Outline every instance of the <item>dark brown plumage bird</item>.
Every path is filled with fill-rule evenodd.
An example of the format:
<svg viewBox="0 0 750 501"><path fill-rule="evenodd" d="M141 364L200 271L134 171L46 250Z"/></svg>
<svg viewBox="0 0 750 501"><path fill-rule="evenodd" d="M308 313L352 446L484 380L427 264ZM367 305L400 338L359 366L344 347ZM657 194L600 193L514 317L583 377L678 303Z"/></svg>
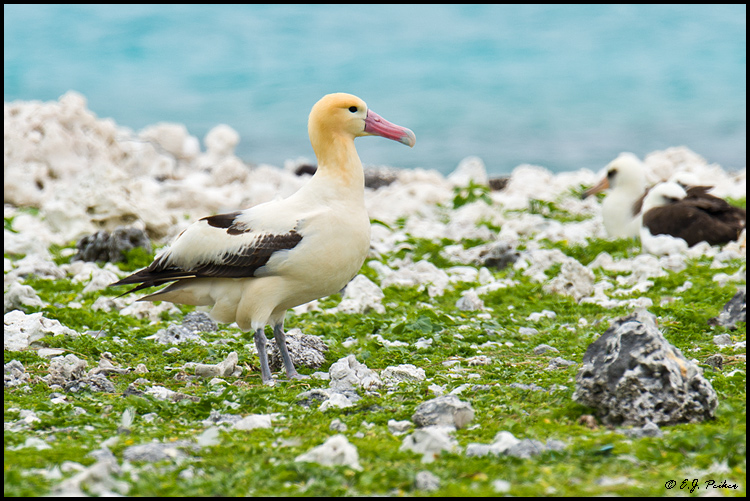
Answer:
<svg viewBox="0 0 750 501"><path fill-rule="evenodd" d="M737 239L746 225L746 210L733 206L724 200L707 193L712 187L706 186L693 186L686 190L676 182L666 182L655 186L646 195L643 202L643 217L642 224L652 235L667 234L685 240L690 247L704 240L712 245L720 245Z"/></svg>

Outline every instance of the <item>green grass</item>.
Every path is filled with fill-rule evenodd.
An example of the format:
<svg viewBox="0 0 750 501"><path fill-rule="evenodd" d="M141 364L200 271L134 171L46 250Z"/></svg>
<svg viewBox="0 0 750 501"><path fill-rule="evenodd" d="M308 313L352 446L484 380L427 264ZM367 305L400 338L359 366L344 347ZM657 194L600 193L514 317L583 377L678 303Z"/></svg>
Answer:
<svg viewBox="0 0 750 501"><path fill-rule="evenodd" d="M202 334L208 345L180 344L178 354L164 354L169 347L144 338L180 320L191 307L180 307L181 315L164 314L156 323L90 308L100 295L117 296L119 290L83 294L84 285L65 280L25 279L50 306L24 309L28 313L39 311L79 332L102 331L102 337L44 337L39 345L64 349L96 366L102 353L109 352L121 368L145 364L149 373L107 376L116 388L115 394L54 392L42 380L50 363L33 350L4 353L5 363L18 358L32 378L27 390L17 387L4 389L4 476L6 497L48 495L62 480L46 478L41 472L72 461L90 466L95 461L89 454L107 440L120 465L125 448L152 441L193 440L207 428L201 422L214 410L225 414L280 413L271 429L220 431L219 444L187 452L188 459L134 464L114 476L129 485L128 496L321 496L386 495L496 496L493 481L509 481L511 496L569 496L609 495L652 496L690 494L679 486L683 479L699 479L701 488L692 495L705 494L704 481L738 483L740 488L716 490L723 495L746 495L746 366L743 351L719 350L711 341L716 334L729 333L734 342L745 340L745 323L733 332L706 324L744 283L719 286L712 278L718 272L732 274L745 265L745 259L728 261L726 268L710 269L711 258L690 260L686 270L657 278L647 293L665 336L689 358L696 358L718 394L720 403L714 421L663 427L664 437L633 439L603 426L592 430L578 423L581 415L593 412L571 400L577 366L547 371L549 360L557 356L580 363L587 346L606 330L610 319L629 313L628 307L610 309L543 292L543 286L511 268L493 272L497 278L513 279L516 285L483 295L486 312L461 312L454 306L463 291L479 284L459 282L435 299L414 287L385 288L386 313L354 315L313 312L287 318L286 327L323 337L330 347L323 369L349 353L378 372L390 365L411 363L425 370L428 381L400 385L395 392L364 396L354 407L322 412L296 403L300 392L329 384L317 379L279 383L272 389L261 384L250 337L222 324L218 332ZM526 459L507 457L468 457L462 452L441 454L433 464L422 464L418 454L400 450L403 439L387 432L388 419L408 420L420 403L434 397L429 384L445 385L446 393L467 383L459 397L473 406L476 417L468 427L453 434L463 451L469 443L490 443L498 431L509 431L519 438L564 440L567 448ZM295 458L335 433L328 428L336 417L348 425L347 438L357 447L363 471L295 462ZM207 380L177 377L186 362L217 363L235 350L247 371L239 378L228 378L228 386L212 387ZM545 242L586 264L605 251L617 259L636 256L641 248L635 241L591 239L586 245ZM455 265L439 255L441 247L456 243L447 239L437 242L409 237L408 247L382 257L384 263L396 258L426 259L442 269ZM143 396L122 396L126 388L140 378L201 399L174 403ZM423 469L441 478L441 489L431 493L414 490L414 478ZM563 221L576 219L550 203L537 203L534 212ZM473 187L456 193L455 205L486 199L486 191ZM22 410L34 410L39 420L25 427L8 431L7 424L20 420ZM150 262L152 255L131 254L122 269L132 271ZM728 361L721 372L704 364L707 356L722 352ZM30 437L42 438L53 447L44 451L19 447ZM491 357L491 365L469 366L462 361L479 353ZM529 391L509 387L509 383L536 384L546 389L559 385L558 391ZM558 316L534 322L526 320L530 313L552 309ZM124 410L132 409L136 416L128 430L118 430ZM373 336L408 342L408 347L386 347ZM560 351L535 356L533 348L544 342ZM442 363L449 359L460 359L460 378ZM321 301L322 310L339 304L339 294ZM416 349L413 345L420 337L434 340L428 348ZM616 274L598 269L595 278L613 280ZM539 334L521 335L520 327L534 327ZM65 402L52 404L53 393L65 394ZM365 265L361 272L376 281L375 271ZM56 260L64 260L60 247L52 252ZM669 479L678 482L674 490L664 488ZM357 341L348 348L341 343L350 337ZM694 287L677 292L687 279ZM61 478L75 475L66 469ZM551 279L557 267L546 271Z"/></svg>

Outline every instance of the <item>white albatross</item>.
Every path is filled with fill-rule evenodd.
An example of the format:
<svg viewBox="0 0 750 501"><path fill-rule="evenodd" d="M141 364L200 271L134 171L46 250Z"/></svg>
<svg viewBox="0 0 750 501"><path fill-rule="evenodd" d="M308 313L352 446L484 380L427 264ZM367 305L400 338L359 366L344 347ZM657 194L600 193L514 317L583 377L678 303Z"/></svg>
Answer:
<svg viewBox="0 0 750 501"><path fill-rule="evenodd" d="M283 325L285 313L288 309L340 291L360 270L370 247L370 223L364 201L364 172L354 144L355 137L378 135L413 147L416 139L412 131L388 122L369 109L364 101L354 95L338 93L325 96L313 106L308 123L309 138L318 161L317 171L308 183L288 198L260 204L242 211L205 217L189 226L166 248L157 255L151 265L111 285L140 284L128 293L174 281L166 288L139 299L211 307L210 314L215 320L225 323L235 322L244 331L252 330L261 366L261 378L266 385L273 382L266 351L265 325L272 325L288 378L300 378L287 350Z"/></svg>
<svg viewBox="0 0 750 501"><path fill-rule="evenodd" d="M596 185L583 192L582 199L606 189L610 190L602 204L602 216L605 229L609 237L622 238L630 238L639 236L641 224L641 203L647 184L644 165L633 153L623 153L606 166L606 176Z"/></svg>

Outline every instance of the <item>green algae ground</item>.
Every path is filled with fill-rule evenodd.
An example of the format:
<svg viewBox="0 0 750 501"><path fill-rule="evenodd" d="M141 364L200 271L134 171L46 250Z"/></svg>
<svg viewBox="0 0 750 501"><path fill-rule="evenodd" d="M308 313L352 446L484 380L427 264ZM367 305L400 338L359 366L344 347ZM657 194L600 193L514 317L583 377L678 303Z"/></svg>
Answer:
<svg viewBox="0 0 750 501"><path fill-rule="evenodd" d="M226 414L278 414L271 429L221 430L216 443L185 452L187 456L151 463L134 461L113 475L120 484L112 490L134 496L330 496L385 495L482 496L599 495L655 496L718 493L725 496L746 495L746 349L720 349L712 342L715 335L728 333L734 344L747 339L744 322L735 331L707 324L745 282L716 283L716 273L732 275L745 266L745 259L727 260L722 268L711 268L712 258L689 259L687 269L654 279L652 288L616 299L648 297L665 337L689 358L696 359L719 396L715 420L661 428L664 437L629 438L619 430L584 425L579 418L594 411L573 402L574 380L587 346L607 329L610 319L630 313L629 307L604 308L543 291L543 286L512 268L492 271L496 278L512 279L517 284L482 296L487 311L459 311L455 306L463 291L480 284L460 281L435 298L415 287L385 287L386 312L357 315L321 311L339 304L339 295L321 301L321 310L287 317L286 327L323 337L330 348L323 371L340 358L351 354L376 372L392 365L413 364L425 370L427 381L399 385L395 392L364 396L354 407L324 411L299 405L297 395L311 388L326 388L329 382L317 379L262 385L249 336L222 324L217 332L201 334L208 344L184 343L176 354L166 354L167 347L145 338L183 318L193 308L178 306L179 313L165 313L155 324L113 312L95 311L90 306L102 295L116 296L121 290L82 293L85 284L29 277L25 280L49 306L23 308L26 313L40 312L79 332L98 331L101 336L45 337L37 345L62 349L96 366L102 354L109 351L119 368L145 364L150 372L107 376L117 390L113 393L58 393L38 379L48 373L49 361L32 350L4 353L5 363L18 359L32 377L28 385L4 389L4 495L35 496L52 493L62 481L76 474L69 462L91 465L96 461L89 453L107 445L122 466L122 453L128 446L152 442L193 441L208 428L202 423L213 410ZM468 427L453 434L462 450L442 453L430 464L421 463L421 455L399 450L404 438L388 432L388 420L409 420L419 404L434 397L429 385L444 385L446 393L465 385L458 397L474 407L475 417ZM546 452L528 459L505 456L468 457L463 451L469 443L490 443L499 431L509 431L519 439L560 440L568 444L564 450ZM335 418L349 428L344 434L357 449L363 470L296 462L295 458L336 433L329 428ZM586 264L604 250L617 259L639 255L641 249L635 241L590 239L586 245L542 242ZM184 363L217 363L236 350L246 372L222 385L212 387L206 379L184 377ZM443 246L456 243L445 239L437 242L413 238L396 252L380 257L384 263L394 258L427 259L440 268L455 265L438 254ZM173 403L135 395L123 396L124 389L139 378L197 398ZM547 202L531 205L532 212L567 222L571 216ZM440 487L433 491L416 490L415 476L425 470L440 478ZM475 186L455 194L454 207L484 199L487 194ZM121 268L131 272L149 263L153 255L135 252ZM546 370L555 355L577 363L573 366ZM27 426L8 427L32 409L38 418ZM726 357L721 370L704 362L718 352ZM480 353L491 358L489 365L469 365L466 361ZM557 316L530 322L530 313L552 310ZM535 356L533 348L543 343L560 351ZM23 447L31 437L42 439L50 448ZM535 384L547 391L535 391L508 386L512 383ZM56 263L68 262L63 248L52 248ZM374 336L410 344L388 348ZM376 282L377 273L365 264L361 272ZM613 278L616 273L596 269L596 278ZM433 340L425 349L413 346L420 339ZM554 266L546 272L549 279L558 271ZM694 285L682 291L687 279Z"/></svg>

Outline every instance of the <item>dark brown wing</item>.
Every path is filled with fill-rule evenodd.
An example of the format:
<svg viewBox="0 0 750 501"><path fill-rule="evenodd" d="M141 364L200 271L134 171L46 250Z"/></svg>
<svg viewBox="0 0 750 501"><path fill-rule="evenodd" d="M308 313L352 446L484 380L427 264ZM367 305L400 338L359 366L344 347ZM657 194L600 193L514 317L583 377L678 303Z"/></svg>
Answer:
<svg viewBox="0 0 750 501"><path fill-rule="evenodd" d="M737 236L746 226L746 213L745 209L733 206L725 200L707 193L712 187L708 186L694 186L687 189L688 197L684 199L684 203L690 203L711 215L710 216L735 229Z"/></svg>
<svg viewBox="0 0 750 501"><path fill-rule="evenodd" d="M239 212L203 218L186 229L175 241L171 247L157 257L149 266L109 286L116 286L130 284L141 284L125 293L125 294L176 280L213 277L230 278L243 278L256 276L256 271L267 264L270 258L277 252L294 248L304 238L294 228L285 233L278 234L256 232L237 220ZM202 252L201 248L215 249L213 252Z"/></svg>
<svg viewBox="0 0 750 501"><path fill-rule="evenodd" d="M684 239L690 247L704 240L712 245L724 244L737 238L742 229L726 223L704 208L705 201L697 201L687 198L671 204L654 208L645 213L643 217L643 223L653 235L666 234Z"/></svg>

